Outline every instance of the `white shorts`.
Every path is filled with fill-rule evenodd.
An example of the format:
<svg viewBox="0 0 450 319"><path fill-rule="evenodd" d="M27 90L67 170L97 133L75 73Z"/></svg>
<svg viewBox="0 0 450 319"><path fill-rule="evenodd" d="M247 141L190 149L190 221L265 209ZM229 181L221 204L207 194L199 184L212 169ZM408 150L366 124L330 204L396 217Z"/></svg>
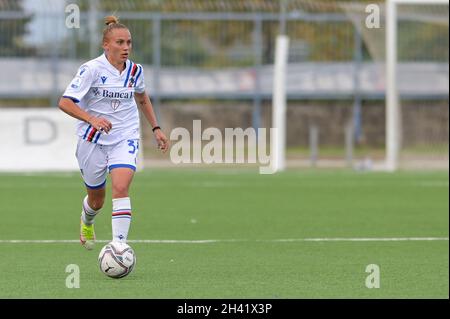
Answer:
<svg viewBox="0 0 450 319"><path fill-rule="evenodd" d="M113 169L121 167L129 168L135 171L137 163L137 158L139 147L139 139L132 139L124 140L116 144L110 145L102 145L89 142L80 138L77 145L76 154L82 177L87 187L91 189L99 189L105 187L107 174L109 172Z"/></svg>

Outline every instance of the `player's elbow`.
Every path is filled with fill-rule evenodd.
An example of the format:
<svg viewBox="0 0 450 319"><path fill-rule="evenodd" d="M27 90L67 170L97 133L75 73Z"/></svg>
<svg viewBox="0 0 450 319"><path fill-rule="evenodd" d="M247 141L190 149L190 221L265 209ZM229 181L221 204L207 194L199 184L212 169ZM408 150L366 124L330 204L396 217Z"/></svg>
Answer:
<svg viewBox="0 0 450 319"><path fill-rule="evenodd" d="M61 109L62 111L63 107L63 102L64 98L62 96L59 100L58 105L59 109Z"/></svg>
<svg viewBox="0 0 450 319"><path fill-rule="evenodd" d="M63 111L65 111L72 101L73 104L72 100L69 99L65 97L61 97L58 103L58 107Z"/></svg>

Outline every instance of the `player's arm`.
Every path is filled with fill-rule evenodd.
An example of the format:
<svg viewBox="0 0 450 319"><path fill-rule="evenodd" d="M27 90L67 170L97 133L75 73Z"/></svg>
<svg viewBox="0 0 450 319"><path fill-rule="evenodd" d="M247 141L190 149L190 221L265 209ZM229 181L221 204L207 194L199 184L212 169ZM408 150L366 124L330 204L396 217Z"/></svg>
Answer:
<svg viewBox="0 0 450 319"><path fill-rule="evenodd" d="M93 127L100 131L102 130L107 133L112 129L112 124L107 119L103 118L99 118L91 115L82 109L77 105L69 98L62 97L59 102L59 107L62 111L71 116L82 121L89 123Z"/></svg>
<svg viewBox="0 0 450 319"><path fill-rule="evenodd" d="M152 128L158 127L157 119L154 112L152 104L148 96L144 90L142 93L135 92L135 99L137 104L141 110L148 122ZM165 135L160 128L154 130L155 137L157 141L159 147L164 154L168 150L169 146L169 141Z"/></svg>
<svg viewBox="0 0 450 319"><path fill-rule="evenodd" d="M80 67L72 81L67 87L63 95L58 104L59 107L62 111L75 118L88 123L97 130L108 132L112 127L111 123L107 120L103 118L98 118L89 114L76 104L88 93L94 81L94 73L88 64L85 64Z"/></svg>

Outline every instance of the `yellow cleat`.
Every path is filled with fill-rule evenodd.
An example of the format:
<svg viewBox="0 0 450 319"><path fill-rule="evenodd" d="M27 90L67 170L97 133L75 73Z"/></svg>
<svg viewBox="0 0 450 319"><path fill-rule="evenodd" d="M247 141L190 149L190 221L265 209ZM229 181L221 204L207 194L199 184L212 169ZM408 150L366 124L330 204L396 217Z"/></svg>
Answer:
<svg viewBox="0 0 450 319"><path fill-rule="evenodd" d="M89 225L84 224L83 220L81 218L80 237L80 241L83 246L88 250L92 250L95 242L95 235L94 226L93 224Z"/></svg>

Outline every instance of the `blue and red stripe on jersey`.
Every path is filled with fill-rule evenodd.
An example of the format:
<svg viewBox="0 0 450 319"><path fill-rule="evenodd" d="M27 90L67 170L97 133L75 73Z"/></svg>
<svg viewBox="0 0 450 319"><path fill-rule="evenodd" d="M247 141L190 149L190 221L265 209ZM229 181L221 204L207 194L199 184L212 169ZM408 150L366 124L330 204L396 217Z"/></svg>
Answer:
<svg viewBox="0 0 450 319"><path fill-rule="evenodd" d="M89 125L84 134L83 139L89 142L92 142L97 143L98 140L101 134L99 131L90 125Z"/></svg>
<svg viewBox="0 0 450 319"><path fill-rule="evenodd" d="M134 87L137 79L135 79L136 72L140 69L137 64L134 63L130 61L130 66L127 75L124 85L124 87Z"/></svg>
<svg viewBox="0 0 450 319"><path fill-rule="evenodd" d="M142 71L142 67L140 66L138 66L139 70L139 71L136 77L134 85L136 87L139 77L140 76Z"/></svg>
<svg viewBox="0 0 450 319"><path fill-rule="evenodd" d="M124 87L128 87L129 80L130 78L130 74L132 70L135 66L135 63L134 63L130 61L130 65L128 69L126 78L124 83Z"/></svg>

